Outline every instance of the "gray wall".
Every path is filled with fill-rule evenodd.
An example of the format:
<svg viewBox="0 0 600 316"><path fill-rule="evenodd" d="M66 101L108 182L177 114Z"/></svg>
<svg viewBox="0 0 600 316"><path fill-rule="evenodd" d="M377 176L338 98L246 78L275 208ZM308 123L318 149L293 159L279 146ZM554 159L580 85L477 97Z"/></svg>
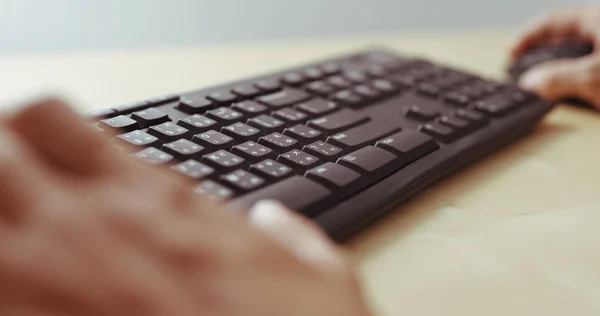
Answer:
<svg viewBox="0 0 600 316"><path fill-rule="evenodd" d="M542 9L558 5L568 5L571 1L563 0L221 0L0 0L0 53L18 53L72 50L108 49L151 46L204 44L272 38L304 37L325 36L382 31L499 26L517 26Z"/></svg>

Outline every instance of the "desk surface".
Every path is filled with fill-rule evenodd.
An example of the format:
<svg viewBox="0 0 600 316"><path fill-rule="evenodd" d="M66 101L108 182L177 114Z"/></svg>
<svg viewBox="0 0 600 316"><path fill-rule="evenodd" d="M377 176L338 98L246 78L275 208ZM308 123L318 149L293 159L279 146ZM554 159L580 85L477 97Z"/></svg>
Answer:
<svg viewBox="0 0 600 316"><path fill-rule="evenodd" d="M528 137L431 188L351 240L346 246L359 267L369 297L379 315L477 316L484 315L600 315L600 145L600 115L569 107L559 107ZM189 90L278 69L374 44L425 57L497 78L502 76L510 33L498 30L460 33L384 36L244 44L214 47L169 48L121 52L72 53L48 56L0 57L0 104L9 105L34 93L57 92L74 102L83 110L97 109L165 93Z"/></svg>

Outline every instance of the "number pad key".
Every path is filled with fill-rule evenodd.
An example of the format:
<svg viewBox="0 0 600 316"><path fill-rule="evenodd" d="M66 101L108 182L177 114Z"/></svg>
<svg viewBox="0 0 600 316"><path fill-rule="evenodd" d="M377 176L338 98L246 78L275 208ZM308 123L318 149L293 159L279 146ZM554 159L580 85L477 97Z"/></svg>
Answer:
<svg viewBox="0 0 600 316"><path fill-rule="evenodd" d="M249 140L256 137L260 134L260 130L254 127L247 125L243 123L236 123L231 125L230 125L221 129L221 132L230 136L238 140Z"/></svg>
<svg viewBox="0 0 600 316"><path fill-rule="evenodd" d="M339 155L342 153L342 149L330 144L323 141L317 141L313 143L303 147L303 151L327 161L331 161L335 159Z"/></svg>
<svg viewBox="0 0 600 316"><path fill-rule="evenodd" d="M226 135L221 133L214 130L209 131L195 135L192 140L194 142L207 148L215 148L223 146L232 146L234 141L232 137Z"/></svg>
<svg viewBox="0 0 600 316"><path fill-rule="evenodd" d="M240 169L225 175L221 176L221 180L227 184L232 186L239 190L244 191L250 191L258 188L265 184L265 180L249 172Z"/></svg>
<svg viewBox="0 0 600 316"><path fill-rule="evenodd" d="M265 131L272 131L280 128L283 127L284 123L282 120L274 118L270 116L266 115L260 115L260 116L247 120L247 124L255 127Z"/></svg>
<svg viewBox="0 0 600 316"><path fill-rule="evenodd" d="M176 141L163 145L162 150L174 156L180 160L199 159L204 152L204 147L185 139L181 139Z"/></svg>
<svg viewBox="0 0 600 316"><path fill-rule="evenodd" d="M117 139L124 143L140 147L148 147L158 145L160 141L156 137L141 131L137 130L125 134L119 135Z"/></svg>
<svg viewBox="0 0 600 316"><path fill-rule="evenodd" d="M275 150L280 151L288 150L295 147L297 145L298 141L290 137L284 135L280 133L272 133L259 139L259 143L269 147Z"/></svg>
<svg viewBox="0 0 600 316"><path fill-rule="evenodd" d="M278 118L293 124L298 123L300 123L305 120L308 119L308 115L304 113L295 110L291 108L286 108L277 111L273 113L274 116Z"/></svg>
<svg viewBox="0 0 600 316"><path fill-rule="evenodd" d="M278 179L276 180L282 179L293 174L292 168L270 159L268 159L258 163L254 164L250 166L250 170L262 176L273 179Z"/></svg>
<svg viewBox="0 0 600 316"><path fill-rule="evenodd" d="M143 150L138 152L134 156L143 162L152 165L160 165L167 164L173 161L173 156L155 148L147 148Z"/></svg>
<svg viewBox="0 0 600 316"><path fill-rule="evenodd" d="M232 152L247 159L248 161L253 162L259 161L269 157L273 156L274 154L273 150L257 143L252 141L248 141L242 144L237 145L232 148Z"/></svg>
<svg viewBox="0 0 600 316"><path fill-rule="evenodd" d="M165 122L165 123L151 127L147 132L151 135L155 136L163 142L169 142L174 141L181 138L185 138L189 131L185 128L177 125L171 122Z"/></svg>
<svg viewBox="0 0 600 316"><path fill-rule="evenodd" d="M200 196L215 200L221 201L231 199L234 195L232 190L214 181L210 180L205 180L195 187L193 191Z"/></svg>
<svg viewBox="0 0 600 316"><path fill-rule="evenodd" d="M242 116L242 114L230 108L226 107L222 107L206 112L206 116L223 123L230 123L239 120Z"/></svg>
<svg viewBox="0 0 600 316"><path fill-rule="evenodd" d="M176 124L196 133L206 131L215 128L217 123L215 120L211 119L199 114L194 114L196 115L189 116L181 120Z"/></svg>
<svg viewBox="0 0 600 316"><path fill-rule="evenodd" d="M204 179L214 173L214 169L206 165L195 160L191 159L171 167L175 171L184 176L191 179L196 180Z"/></svg>
<svg viewBox="0 0 600 316"><path fill-rule="evenodd" d="M305 142L310 142L316 140L322 133L318 131L305 125L300 125L300 124L284 130L283 134Z"/></svg>
<svg viewBox="0 0 600 316"><path fill-rule="evenodd" d="M293 150L279 156L277 160L278 161L287 165L293 166L297 169L305 170L314 166L319 162L318 158L307 153L299 150Z"/></svg>
<svg viewBox="0 0 600 316"><path fill-rule="evenodd" d="M206 155L202 157L202 161L215 167L223 169L237 167L241 165L244 161L244 159L234 154L228 152L224 150L219 150L219 151Z"/></svg>

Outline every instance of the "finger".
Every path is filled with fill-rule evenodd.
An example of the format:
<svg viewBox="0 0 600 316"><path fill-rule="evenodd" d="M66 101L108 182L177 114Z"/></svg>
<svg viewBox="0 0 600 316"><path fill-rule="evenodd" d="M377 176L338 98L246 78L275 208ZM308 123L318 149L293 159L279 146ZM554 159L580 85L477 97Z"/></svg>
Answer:
<svg viewBox="0 0 600 316"><path fill-rule="evenodd" d="M77 114L60 100L52 99L47 99L42 101L32 104L9 118L8 123L13 130L29 142L41 156L63 171L78 174L90 174L98 172L105 172L123 160L124 154L111 146L109 141L103 137L79 118Z"/></svg>
<svg viewBox="0 0 600 316"><path fill-rule="evenodd" d="M566 40L588 40L590 35L587 29L581 26L585 22L582 18L582 9L570 9L568 10L552 11L542 15L526 25L518 37L517 41L513 46L511 50L512 57L515 58L524 52L532 48L546 43L559 42Z"/></svg>
<svg viewBox="0 0 600 316"><path fill-rule="evenodd" d="M341 270L345 270L346 264L341 254L331 240L329 240L325 234L311 223L290 211L278 202L272 201L262 201L254 205L249 215L250 223L259 228L270 237L284 245L288 249L294 253L298 258L312 265L332 271Z"/></svg>
<svg viewBox="0 0 600 316"><path fill-rule="evenodd" d="M43 194L48 194L57 182L54 176L46 166L35 158L30 148L11 131L4 126L0 124L0 222L2 219L14 222L22 219L29 215L32 210L31 206L41 200Z"/></svg>
<svg viewBox="0 0 600 316"><path fill-rule="evenodd" d="M527 72L523 75L519 82L520 86L525 89L536 93L544 98L552 100L559 100L573 97L588 100L592 97L590 84L591 80L591 68L594 61L590 58L581 58L579 59L571 59L559 60L538 65Z"/></svg>

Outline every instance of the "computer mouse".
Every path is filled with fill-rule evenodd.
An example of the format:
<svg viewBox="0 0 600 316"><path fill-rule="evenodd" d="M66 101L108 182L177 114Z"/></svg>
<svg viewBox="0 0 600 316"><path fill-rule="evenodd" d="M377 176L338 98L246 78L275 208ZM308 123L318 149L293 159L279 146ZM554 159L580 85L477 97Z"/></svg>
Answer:
<svg viewBox="0 0 600 316"><path fill-rule="evenodd" d="M520 56L508 67L507 71L511 81L518 82L519 78L529 69L538 64L560 58L576 58L585 56L593 52L594 48L593 44L586 42L568 42L564 43L542 46L533 49L526 52ZM561 102L587 108L595 108L593 105L584 100L573 98L570 98L561 100Z"/></svg>

